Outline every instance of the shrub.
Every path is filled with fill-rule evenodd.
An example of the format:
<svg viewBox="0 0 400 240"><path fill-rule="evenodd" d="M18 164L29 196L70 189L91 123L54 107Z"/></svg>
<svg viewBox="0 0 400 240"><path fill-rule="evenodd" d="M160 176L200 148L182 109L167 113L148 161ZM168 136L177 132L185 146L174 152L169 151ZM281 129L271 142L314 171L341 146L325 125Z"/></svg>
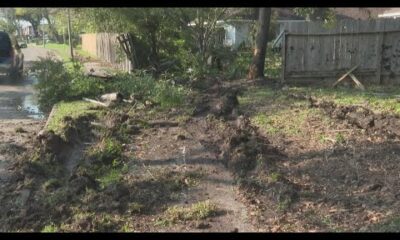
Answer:
<svg viewBox="0 0 400 240"><path fill-rule="evenodd" d="M123 96L128 97L132 94L139 95L146 99L150 99L159 103L163 107L170 107L178 105L182 103L186 94L184 88L175 84L173 81L163 80L156 81L151 75L143 71L137 71L133 73L117 73L111 81L107 81L86 75L82 72L82 66L77 62L73 62L71 67L65 67L62 61L50 57L42 58L33 64L33 69L36 73L39 83L35 86L38 90L39 105L42 111L47 112L51 110L52 106L58 102L63 101L81 100L82 97L95 98L103 94L113 92L120 92Z"/></svg>
<svg viewBox="0 0 400 240"><path fill-rule="evenodd" d="M49 55L45 58L39 58L40 60L33 63L32 70L35 74L38 80L36 87L38 91L38 102L41 110L45 112L50 111L53 105L58 102L62 100L70 100L70 91L71 75L65 68L62 61L56 59Z"/></svg>
<svg viewBox="0 0 400 240"><path fill-rule="evenodd" d="M161 107L170 107L177 106L183 103L184 99L186 93L184 88L181 86L176 86L175 83L167 80L158 81L155 87L155 95L153 99L155 101L161 104Z"/></svg>

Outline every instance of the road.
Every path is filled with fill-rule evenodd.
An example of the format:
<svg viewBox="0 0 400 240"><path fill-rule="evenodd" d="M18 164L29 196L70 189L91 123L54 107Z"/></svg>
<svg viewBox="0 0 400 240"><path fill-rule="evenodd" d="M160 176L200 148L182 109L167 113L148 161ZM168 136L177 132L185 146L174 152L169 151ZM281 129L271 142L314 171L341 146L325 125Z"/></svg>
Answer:
<svg viewBox="0 0 400 240"><path fill-rule="evenodd" d="M43 116L40 112L36 103L33 85L35 83L35 79L32 75L28 73L24 80L17 82L13 82L5 76L0 76L0 188L1 186L1 182L6 180L8 175L7 167L12 159L14 155L12 151L16 149L28 147L33 137L43 124L44 121ZM27 73L31 66L32 62L38 60L39 57L45 57L49 52L49 50L35 47L30 47L22 50L25 56L24 69Z"/></svg>

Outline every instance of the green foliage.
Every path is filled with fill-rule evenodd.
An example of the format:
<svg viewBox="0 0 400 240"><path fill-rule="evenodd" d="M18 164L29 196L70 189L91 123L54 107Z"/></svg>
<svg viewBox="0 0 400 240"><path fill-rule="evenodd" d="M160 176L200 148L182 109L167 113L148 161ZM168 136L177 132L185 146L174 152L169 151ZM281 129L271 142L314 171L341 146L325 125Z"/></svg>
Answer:
<svg viewBox="0 0 400 240"><path fill-rule="evenodd" d="M1 19L0 20L0 29L12 34L13 33L17 31L17 29L18 25L16 20L15 9L11 8L3 8L5 9L0 9L0 11L2 11L4 17Z"/></svg>
<svg viewBox="0 0 400 240"><path fill-rule="evenodd" d="M39 61L34 62L31 69L35 72L35 74L39 81L36 87L38 91L38 102L40 107L42 111L46 112L50 111L53 105L58 102L62 100L71 100L69 95L70 91L71 74L64 68L63 62L50 56L49 56L45 58L39 58Z"/></svg>
<svg viewBox="0 0 400 240"><path fill-rule="evenodd" d="M328 24L325 26L330 26L330 25L335 23L336 21L336 16L334 10L331 8L294 8L294 13L300 16L304 16L307 20L318 21L322 21L326 24Z"/></svg>
<svg viewBox="0 0 400 240"><path fill-rule="evenodd" d="M36 73L38 80L36 87L38 91L38 96L40 108L45 112L49 112L54 104L61 101L69 101L81 99L83 97L94 98L106 93L115 92L121 92L125 98L133 94L142 96L144 99L148 99L158 103L163 107L170 107L179 105L183 103L187 91L181 86L176 85L173 81L165 80L156 81L152 76L142 71L138 71L133 73L118 73L114 76L112 81L106 81L97 78L84 75L81 70L82 66L77 62L73 62L69 69L64 66L62 62L50 57L42 58L33 64L33 69Z"/></svg>
<svg viewBox="0 0 400 240"><path fill-rule="evenodd" d="M186 93L185 89L181 86L176 86L173 82L166 80L161 80L156 84L154 97L153 99L157 102L161 104L161 107L165 108L177 106L183 104Z"/></svg>
<svg viewBox="0 0 400 240"><path fill-rule="evenodd" d="M122 146L120 142L112 138L104 138L99 145L93 147L90 153L90 157L99 161L103 163L109 164L116 165L121 161L122 151L123 151Z"/></svg>

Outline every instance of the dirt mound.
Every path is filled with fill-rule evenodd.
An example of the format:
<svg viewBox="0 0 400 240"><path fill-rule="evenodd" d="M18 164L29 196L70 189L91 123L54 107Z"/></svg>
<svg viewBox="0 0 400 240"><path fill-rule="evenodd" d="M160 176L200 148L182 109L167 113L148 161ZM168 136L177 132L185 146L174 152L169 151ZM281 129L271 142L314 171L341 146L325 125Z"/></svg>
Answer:
<svg viewBox="0 0 400 240"><path fill-rule="evenodd" d="M199 116L205 113L208 114L212 114L218 117L227 118L232 117L237 117L238 113L237 108L239 104L238 98L239 90L235 89L228 89L226 90L219 90L214 92L213 94L203 95L192 100L195 106L193 113L194 116Z"/></svg>
<svg viewBox="0 0 400 240"><path fill-rule="evenodd" d="M309 98L310 103L310 107L314 107L323 109L323 111L331 117L337 119L346 121L350 124L357 127L365 130L370 133L375 134L384 135L393 138L400 137L400 130L398 127L400 124L400 117L396 115L380 114L375 113L369 109L362 106L351 105L347 106L341 106L329 101L320 101L313 98Z"/></svg>

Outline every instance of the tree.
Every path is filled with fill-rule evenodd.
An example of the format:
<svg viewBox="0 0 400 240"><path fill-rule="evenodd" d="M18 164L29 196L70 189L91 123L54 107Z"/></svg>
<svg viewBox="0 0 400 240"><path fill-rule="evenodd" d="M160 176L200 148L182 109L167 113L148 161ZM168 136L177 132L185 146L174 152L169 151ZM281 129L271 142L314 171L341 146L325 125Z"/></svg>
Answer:
<svg viewBox="0 0 400 240"><path fill-rule="evenodd" d="M333 9L331 8L294 8L293 11L296 15L304 17L308 20L315 21L323 21L323 22L328 24L334 22L336 19L335 13Z"/></svg>
<svg viewBox="0 0 400 240"><path fill-rule="evenodd" d="M40 24L45 15L49 14L48 13L46 8L15 8L15 12L17 20L23 20L29 22L32 26L35 36L39 35L38 34Z"/></svg>
<svg viewBox="0 0 400 240"><path fill-rule="evenodd" d="M1 9L1 11L3 18L0 18L0 28L10 33L14 33L17 31L19 31L17 20L15 14L15 9L11 8L5 8Z"/></svg>
<svg viewBox="0 0 400 240"><path fill-rule="evenodd" d="M258 26L255 45L252 62L249 68L248 79L264 79L264 71L266 52L267 48L268 34L270 22L271 14L271 8L259 8L258 12L259 12Z"/></svg>

